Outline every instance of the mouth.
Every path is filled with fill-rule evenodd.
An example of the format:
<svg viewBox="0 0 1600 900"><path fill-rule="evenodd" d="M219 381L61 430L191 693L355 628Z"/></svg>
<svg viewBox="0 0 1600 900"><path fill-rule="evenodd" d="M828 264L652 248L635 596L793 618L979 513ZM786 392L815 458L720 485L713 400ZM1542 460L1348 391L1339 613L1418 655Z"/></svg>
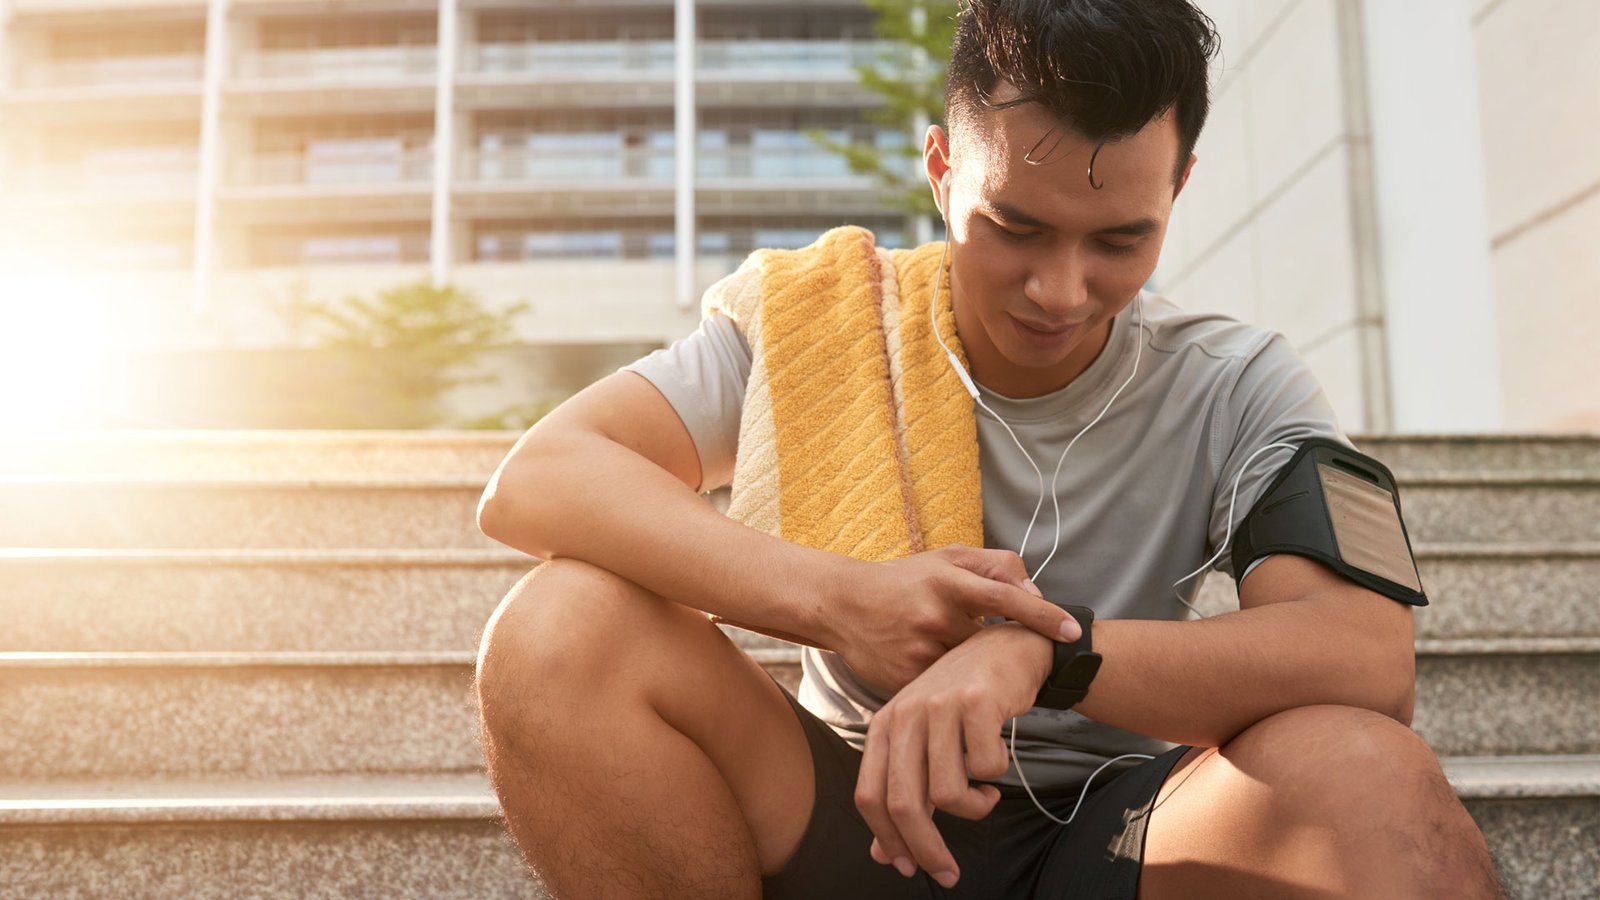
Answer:
<svg viewBox="0 0 1600 900"><path fill-rule="evenodd" d="M1014 317L1012 318L1026 328L1037 333L1049 335L1058 335L1063 334L1079 326L1083 322L1069 322L1051 325L1042 323L1038 324Z"/></svg>
<svg viewBox="0 0 1600 900"><path fill-rule="evenodd" d="M1018 334L1030 343L1050 345L1059 345L1072 337L1083 326L1084 322L1071 322L1047 327L1041 324L1035 325L1012 316L1011 317Z"/></svg>

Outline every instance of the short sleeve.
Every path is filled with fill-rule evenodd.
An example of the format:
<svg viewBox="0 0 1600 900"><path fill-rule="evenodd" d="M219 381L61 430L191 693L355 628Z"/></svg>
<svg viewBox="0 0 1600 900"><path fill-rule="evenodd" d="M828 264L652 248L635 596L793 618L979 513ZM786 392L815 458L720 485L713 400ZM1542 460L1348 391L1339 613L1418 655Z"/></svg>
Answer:
<svg viewBox="0 0 1600 900"><path fill-rule="evenodd" d="M1218 471L1208 531L1209 553L1215 553L1227 538L1227 549L1213 565L1232 576L1231 537L1240 522L1305 440L1324 437L1351 446L1340 428L1330 403L1312 372L1283 336L1274 333L1255 354L1245 360L1231 391L1217 408L1213 429L1214 471Z"/></svg>
<svg viewBox="0 0 1600 900"><path fill-rule="evenodd" d="M752 366L752 356L748 344L731 319L715 310L706 316L694 333L619 369L633 372L647 379L663 394L685 425L695 445L701 465L702 479L699 491L706 492L731 483L746 386Z"/></svg>

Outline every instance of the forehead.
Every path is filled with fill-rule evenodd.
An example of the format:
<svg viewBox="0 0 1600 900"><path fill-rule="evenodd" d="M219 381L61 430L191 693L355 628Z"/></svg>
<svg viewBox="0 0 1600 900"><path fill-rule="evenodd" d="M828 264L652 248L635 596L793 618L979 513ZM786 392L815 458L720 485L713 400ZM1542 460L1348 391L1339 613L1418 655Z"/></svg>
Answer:
<svg viewBox="0 0 1600 900"><path fill-rule="evenodd" d="M960 122L950 136L952 159L958 179L979 192L981 198L1023 205L1041 219L1082 208L1135 217L1149 214L1171 202L1178 143L1176 124L1170 111L1152 120L1133 136L1105 144L1095 158L1096 141L1064 127L1038 104L1028 103L1005 109L982 109ZM1098 191L1089 184L1088 171L1094 156L1094 179L1104 187Z"/></svg>

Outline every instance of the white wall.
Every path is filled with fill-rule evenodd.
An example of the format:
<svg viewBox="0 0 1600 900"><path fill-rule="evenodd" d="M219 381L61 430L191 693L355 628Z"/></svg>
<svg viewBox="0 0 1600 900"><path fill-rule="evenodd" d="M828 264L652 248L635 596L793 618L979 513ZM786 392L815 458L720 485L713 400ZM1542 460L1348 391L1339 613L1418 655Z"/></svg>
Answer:
<svg viewBox="0 0 1600 900"><path fill-rule="evenodd" d="M1450 404L1466 419L1481 408L1480 423L1444 430L1595 431L1600 423L1600 161L1600 2L1561 0L1431 0L1439 16L1459 15L1470 25L1474 53L1465 61L1467 102L1476 101L1478 141L1463 133L1423 135L1438 147L1386 149L1383 142L1409 120L1394 96L1413 86L1376 58L1361 0L1199 0L1222 32L1222 55L1213 76L1213 105L1190 184L1178 201L1156 284L1185 307L1220 311L1285 332L1317 372L1347 429L1416 430L1406 424ZM1454 314L1473 312L1489 320L1472 344L1490 347L1480 373L1471 369L1472 355L1456 355L1459 376L1428 384L1385 359L1391 345L1422 365L1456 348ZM1444 187L1439 208L1429 209L1415 176L1384 177L1435 152L1440 163L1431 173L1477 171L1470 181ZM1434 228L1464 241L1465 263L1440 249ZM1460 228L1474 202L1480 209L1476 239ZM1463 157L1481 152L1481 162L1461 168Z"/></svg>
<svg viewBox="0 0 1600 900"><path fill-rule="evenodd" d="M1502 350L1505 424L1516 430L1600 430L1600 225L1600 3L1584 0L1478 0L1475 25L1495 300Z"/></svg>
<svg viewBox="0 0 1600 900"><path fill-rule="evenodd" d="M1352 111L1352 89L1359 92L1360 79L1341 40L1341 0L1203 0L1201 5L1217 22L1223 46L1213 73L1213 107L1196 152L1199 160L1175 211L1157 279L1158 287L1186 308L1219 311L1284 332L1316 372L1347 429L1361 432L1388 425L1381 350L1368 308L1377 301L1371 275L1373 249L1361 123Z"/></svg>

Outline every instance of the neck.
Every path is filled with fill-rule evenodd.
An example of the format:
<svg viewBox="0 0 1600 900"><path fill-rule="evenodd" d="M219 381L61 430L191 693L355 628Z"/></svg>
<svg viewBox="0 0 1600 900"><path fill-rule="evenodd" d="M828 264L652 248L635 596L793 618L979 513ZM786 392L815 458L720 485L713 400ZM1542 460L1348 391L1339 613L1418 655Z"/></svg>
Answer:
<svg viewBox="0 0 1600 900"><path fill-rule="evenodd" d="M1077 346L1056 366L1035 368L1019 366L1006 359L989 339L979 323L964 324L959 307L956 315L958 330L971 365L974 380L984 387L1010 399L1031 399L1047 395L1063 389L1074 381L1096 361L1108 345L1114 319L1109 320ZM967 341L968 334L979 334L979 340Z"/></svg>

